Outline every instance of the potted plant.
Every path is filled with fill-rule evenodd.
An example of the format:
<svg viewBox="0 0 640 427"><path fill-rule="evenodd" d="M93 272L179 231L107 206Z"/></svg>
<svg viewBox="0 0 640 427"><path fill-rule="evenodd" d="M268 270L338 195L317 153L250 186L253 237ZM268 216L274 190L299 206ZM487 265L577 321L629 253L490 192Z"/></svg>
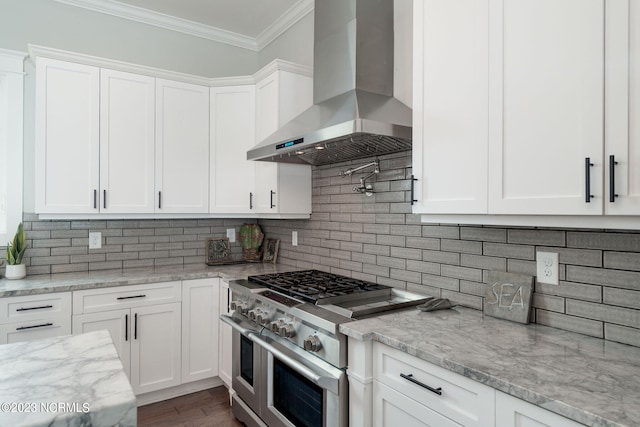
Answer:
<svg viewBox="0 0 640 427"><path fill-rule="evenodd" d="M26 268L24 264L22 264L22 259L26 249L26 235L22 223L20 223L18 227L15 235L12 241L7 244L6 257L7 264L5 268L5 277L8 279L23 279L26 275Z"/></svg>

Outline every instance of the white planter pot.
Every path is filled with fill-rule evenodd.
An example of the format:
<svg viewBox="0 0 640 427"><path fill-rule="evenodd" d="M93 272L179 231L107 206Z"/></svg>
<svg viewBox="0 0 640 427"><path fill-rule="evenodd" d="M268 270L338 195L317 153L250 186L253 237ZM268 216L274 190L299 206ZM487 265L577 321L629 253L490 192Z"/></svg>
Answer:
<svg viewBox="0 0 640 427"><path fill-rule="evenodd" d="M26 277L26 266L23 264L16 265L5 265L5 278L10 279L21 279Z"/></svg>

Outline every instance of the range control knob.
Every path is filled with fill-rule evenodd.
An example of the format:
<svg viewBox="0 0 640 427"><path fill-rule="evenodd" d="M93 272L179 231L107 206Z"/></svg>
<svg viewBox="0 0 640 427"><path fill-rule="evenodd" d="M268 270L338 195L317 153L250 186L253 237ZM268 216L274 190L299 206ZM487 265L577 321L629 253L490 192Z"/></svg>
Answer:
<svg viewBox="0 0 640 427"><path fill-rule="evenodd" d="M315 352L319 351L322 347L321 341L317 335L309 335L303 342L303 346L306 351Z"/></svg>
<svg viewBox="0 0 640 427"><path fill-rule="evenodd" d="M255 320L258 324L263 325L265 326L269 324L268 313L263 311L257 313L255 319Z"/></svg>
<svg viewBox="0 0 640 427"><path fill-rule="evenodd" d="M255 321L256 321L257 316L261 313L261 310L258 309L248 310L248 316L250 320Z"/></svg>
<svg viewBox="0 0 640 427"><path fill-rule="evenodd" d="M284 324L285 323L281 320L276 320L269 323L269 329L274 333L279 333L280 327L280 326Z"/></svg>
<svg viewBox="0 0 640 427"><path fill-rule="evenodd" d="M235 310L241 305L240 301L239 301L234 300L230 302L229 305L230 310Z"/></svg>
<svg viewBox="0 0 640 427"><path fill-rule="evenodd" d="M295 336L295 329L292 323L287 323L282 325L281 325L278 332L281 337L290 338L294 336Z"/></svg>
<svg viewBox="0 0 640 427"><path fill-rule="evenodd" d="M246 316L248 314L249 310L248 306L245 304L243 304L239 306L238 309L240 313L241 314Z"/></svg>

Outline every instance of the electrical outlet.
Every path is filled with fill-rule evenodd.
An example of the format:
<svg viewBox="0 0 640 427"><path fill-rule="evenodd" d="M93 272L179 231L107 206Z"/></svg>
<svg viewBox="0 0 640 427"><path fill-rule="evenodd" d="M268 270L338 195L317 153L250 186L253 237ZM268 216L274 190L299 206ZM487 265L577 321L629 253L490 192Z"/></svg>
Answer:
<svg viewBox="0 0 640 427"><path fill-rule="evenodd" d="M98 249L102 247L102 237L101 232L90 232L89 235L89 249Z"/></svg>
<svg viewBox="0 0 640 427"><path fill-rule="evenodd" d="M540 283L558 285L558 254L549 252L536 252L537 264L537 281Z"/></svg>
<svg viewBox="0 0 640 427"><path fill-rule="evenodd" d="M229 229L227 229L226 232L227 238L228 238L230 243L234 243L236 240L236 236L235 229L233 228Z"/></svg>
<svg viewBox="0 0 640 427"><path fill-rule="evenodd" d="M298 235L297 231L292 231L292 246L298 246Z"/></svg>

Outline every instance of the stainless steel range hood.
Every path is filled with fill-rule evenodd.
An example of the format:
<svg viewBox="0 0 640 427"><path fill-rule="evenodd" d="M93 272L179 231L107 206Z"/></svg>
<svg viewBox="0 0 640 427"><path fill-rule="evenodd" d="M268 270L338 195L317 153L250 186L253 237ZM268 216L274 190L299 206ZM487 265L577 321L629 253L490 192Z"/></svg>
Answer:
<svg viewBox="0 0 640 427"><path fill-rule="evenodd" d="M393 29L393 0L315 0L314 53L314 105L246 153L249 160L256 160L321 165L402 151L411 150L412 122L411 109L393 97L394 40Z"/></svg>

